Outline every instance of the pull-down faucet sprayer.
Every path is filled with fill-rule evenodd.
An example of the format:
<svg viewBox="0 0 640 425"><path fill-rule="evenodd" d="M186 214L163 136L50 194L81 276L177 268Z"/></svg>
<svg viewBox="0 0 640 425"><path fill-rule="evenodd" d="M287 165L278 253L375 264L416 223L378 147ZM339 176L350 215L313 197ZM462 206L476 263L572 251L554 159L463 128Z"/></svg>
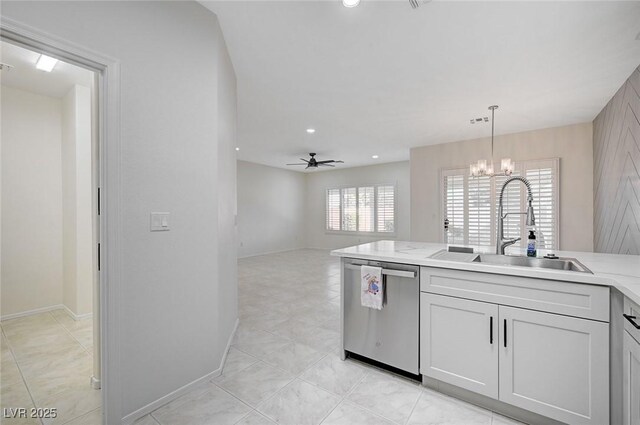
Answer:
<svg viewBox="0 0 640 425"><path fill-rule="evenodd" d="M507 179L503 185L500 192L499 198L498 221L497 226L496 249L496 254L503 255L505 254L505 248L519 241L522 238L508 239L504 239L504 219L510 214L526 214L526 226L535 226L535 221L534 210L532 205L533 199L530 181L529 182L526 178L518 176L514 176ZM519 181L526 186L528 194L528 206L526 212L510 212L503 214L503 197L505 189L509 183L514 181Z"/></svg>

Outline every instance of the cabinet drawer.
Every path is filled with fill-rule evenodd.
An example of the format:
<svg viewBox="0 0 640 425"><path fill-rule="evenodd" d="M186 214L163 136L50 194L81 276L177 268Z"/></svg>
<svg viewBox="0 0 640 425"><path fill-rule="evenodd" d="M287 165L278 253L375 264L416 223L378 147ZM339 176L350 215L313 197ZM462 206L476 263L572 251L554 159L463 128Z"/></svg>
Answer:
<svg viewBox="0 0 640 425"><path fill-rule="evenodd" d="M609 318L609 287L603 286L571 283L560 281L528 278L513 276L426 267L422 267L420 282L422 292L426 292L500 304L608 322Z"/></svg>
<svg viewBox="0 0 640 425"><path fill-rule="evenodd" d="M630 318L624 317L624 328L636 341L640 342L640 329L636 328L632 322L632 321L636 324L640 325L640 306L639 306L627 298L625 296L624 301L624 314Z"/></svg>

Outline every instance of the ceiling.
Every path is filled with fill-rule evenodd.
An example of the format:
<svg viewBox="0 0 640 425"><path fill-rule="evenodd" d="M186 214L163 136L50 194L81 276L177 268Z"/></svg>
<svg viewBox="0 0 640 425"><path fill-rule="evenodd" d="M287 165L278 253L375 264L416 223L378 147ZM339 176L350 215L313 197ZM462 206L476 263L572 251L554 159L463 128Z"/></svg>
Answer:
<svg viewBox="0 0 640 425"><path fill-rule="evenodd" d="M35 65L40 54L3 41L0 44L0 62L14 66L11 70L0 70L0 84L42 95L59 98L64 97L74 84L92 87L94 73L83 68L63 62L58 62L51 72L47 72L36 69Z"/></svg>
<svg viewBox="0 0 640 425"><path fill-rule="evenodd" d="M496 135L592 121L640 62L640 2L591 1L587 2L430 2L414 10L407 1L362 1L358 8L344 8L339 0L326 1L260 1L200 2L218 15L238 79L238 131L239 159L280 167L316 151L319 159L344 159L346 167L409 159L410 147L490 136L490 123L470 125L471 117L490 116L487 106L497 103ZM311 136L304 131L310 127L317 129Z"/></svg>

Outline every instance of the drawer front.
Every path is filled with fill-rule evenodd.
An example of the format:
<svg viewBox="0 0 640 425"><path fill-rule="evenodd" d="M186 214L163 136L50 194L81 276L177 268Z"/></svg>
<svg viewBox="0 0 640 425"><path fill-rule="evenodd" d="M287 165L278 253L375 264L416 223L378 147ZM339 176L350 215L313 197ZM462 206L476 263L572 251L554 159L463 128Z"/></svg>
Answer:
<svg viewBox="0 0 640 425"><path fill-rule="evenodd" d="M640 306L639 306L627 298L625 296L624 301L624 314L630 318L624 318L624 328L636 341L640 342L640 329L636 328L633 323L640 325Z"/></svg>
<svg viewBox="0 0 640 425"><path fill-rule="evenodd" d="M571 283L560 281L528 278L513 276L424 267L421 270L421 291L464 298L529 309L609 322L609 287L603 286Z"/></svg>

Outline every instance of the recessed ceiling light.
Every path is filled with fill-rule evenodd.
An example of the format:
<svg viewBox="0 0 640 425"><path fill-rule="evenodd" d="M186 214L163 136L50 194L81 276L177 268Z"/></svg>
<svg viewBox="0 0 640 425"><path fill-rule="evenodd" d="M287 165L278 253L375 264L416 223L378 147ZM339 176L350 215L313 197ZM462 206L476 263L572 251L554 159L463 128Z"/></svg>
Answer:
<svg viewBox="0 0 640 425"><path fill-rule="evenodd" d="M57 59L45 55L41 55L38 60L36 64L36 68L47 72L51 72L56 65L58 61Z"/></svg>
<svg viewBox="0 0 640 425"><path fill-rule="evenodd" d="M306 132L310 134L316 133L315 132L316 130L312 128L308 128L307 130L306 128Z"/></svg>
<svg viewBox="0 0 640 425"><path fill-rule="evenodd" d="M236 147L235 150L238 151L241 149L238 147Z"/></svg>
<svg viewBox="0 0 640 425"><path fill-rule="evenodd" d="M372 155L373 160L374 159L378 159L380 157L377 155Z"/></svg>
<svg viewBox="0 0 640 425"><path fill-rule="evenodd" d="M342 0L343 6L344 6L348 8L352 8L358 6L358 5L360 2L360 0Z"/></svg>

